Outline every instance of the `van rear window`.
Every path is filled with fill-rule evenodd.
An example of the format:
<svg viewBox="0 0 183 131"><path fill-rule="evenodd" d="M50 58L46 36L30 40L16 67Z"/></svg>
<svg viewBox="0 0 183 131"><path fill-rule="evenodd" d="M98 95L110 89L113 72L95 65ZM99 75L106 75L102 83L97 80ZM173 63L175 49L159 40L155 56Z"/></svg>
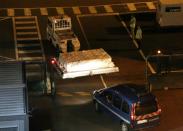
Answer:
<svg viewBox="0 0 183 131"><path fill-rule="evenodd" d="M146 103L141 103L136 105L135 110L135 114L136 116L143 115L155 112L158 110L157 103L155 100L150 100L152 101L146 101Z"/></svg>

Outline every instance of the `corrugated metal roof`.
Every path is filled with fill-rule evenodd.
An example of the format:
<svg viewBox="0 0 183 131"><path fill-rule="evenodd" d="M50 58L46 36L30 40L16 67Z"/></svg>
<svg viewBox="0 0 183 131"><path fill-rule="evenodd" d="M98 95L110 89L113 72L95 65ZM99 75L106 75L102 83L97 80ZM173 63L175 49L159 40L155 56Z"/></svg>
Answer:
<svg viewBox="0 0 183 131"><path fill-rule="evenodd" d="M22 115L26 113L25 110L24 93L22 89L18 88L0 88L0 116L4 116L17 115Z"/></svg>
<svg viewBox="0 0 183 131"><path fill-rule="evenodd" d="M18 115L22 115L26 114L26 92L25 88L26 86L24 78L25 74L23 69L24 69L23 65L25 65L21 62L15 61L2 61L4 62L0 62L0 116L5 116Z"/></svg>
<svg viewBox="0 0 183 131"><path fill-rule="evenodd" d="M23 83L24 83L22 68L22 63L20 62L0 62L0 85L19 85Z"/></svg>

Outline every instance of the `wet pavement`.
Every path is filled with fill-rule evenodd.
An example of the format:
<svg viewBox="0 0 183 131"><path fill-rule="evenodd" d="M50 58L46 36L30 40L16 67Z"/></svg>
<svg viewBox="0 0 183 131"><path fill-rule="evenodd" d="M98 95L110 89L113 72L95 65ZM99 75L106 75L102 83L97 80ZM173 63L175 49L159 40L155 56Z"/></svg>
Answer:
<svg viewBox="0 0 183 131"><path fill-rule="evenodd" d="M94 107L92 101L92 95L91 97L92 90L87 87L85 89L86 92L88 88L88 94L83 95L79 95L73 91L78 90L73 88L73 90L67 94L64 95L64 92L68 90L64 88L62 93L61 89L53 100L50 96L30 94L29 99L29 104L35 108L32 115L30 119L30 131L41 131L45 130L58 131L99 131L115 131L119 130L119 122L115 121L109 116L105 114L98 114L94 111ZM161 122L159 126L142 130L145 131L181 131L183 128L183 111L182 113L183 107L183 89L180 88L182 85L181 81L182 75L177 76L173 78L169 76L163 76L163 80L161 82L162 87L166 86L170 88L163 88L153 89L152 92L158 97L159 104L162 109ZM158 76L159 82L153 84L159 84L161 77ZM88 85L94 85L93 81L92 83L88 83Z"/></svg>

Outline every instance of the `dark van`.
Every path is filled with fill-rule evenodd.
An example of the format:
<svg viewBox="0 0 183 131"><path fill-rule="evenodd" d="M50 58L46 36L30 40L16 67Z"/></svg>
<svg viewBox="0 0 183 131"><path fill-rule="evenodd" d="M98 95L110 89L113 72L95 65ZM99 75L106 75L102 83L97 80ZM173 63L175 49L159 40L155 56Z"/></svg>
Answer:
<svg viewBox="0 0 183 131"><path fill-rule="evenodd" d="M112 115L120 121L121 129L123 131L135 130L140 129L146 128L158 125L160 122L160 118L161 110L158 104L158 102L155 96L151 93L147 91L145 85L127 84L122 84L124 85L119 85L99 90L95 90L93 93L93 102L94 100L95 109L97 112L104 111L104 110L111 113Z"/></svg>

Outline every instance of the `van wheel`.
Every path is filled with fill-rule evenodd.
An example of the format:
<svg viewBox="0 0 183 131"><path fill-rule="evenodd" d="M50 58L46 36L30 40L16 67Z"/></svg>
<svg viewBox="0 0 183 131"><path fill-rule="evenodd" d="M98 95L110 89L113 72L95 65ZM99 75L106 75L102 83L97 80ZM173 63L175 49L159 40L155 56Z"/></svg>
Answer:
<svg viewBox="0 0 183 131"><path fill-rule="evenodd" d="M95 101L94 103L95 105L95 111L99 113L100 112L101 112L99 103Z"/></svg>
<svg viewBox="0 0 183 131"><path fill-rule="evenodd" d="M121 122L120 127L121 127L121 131L131 131L128 124L124 122Z"/></svg>

